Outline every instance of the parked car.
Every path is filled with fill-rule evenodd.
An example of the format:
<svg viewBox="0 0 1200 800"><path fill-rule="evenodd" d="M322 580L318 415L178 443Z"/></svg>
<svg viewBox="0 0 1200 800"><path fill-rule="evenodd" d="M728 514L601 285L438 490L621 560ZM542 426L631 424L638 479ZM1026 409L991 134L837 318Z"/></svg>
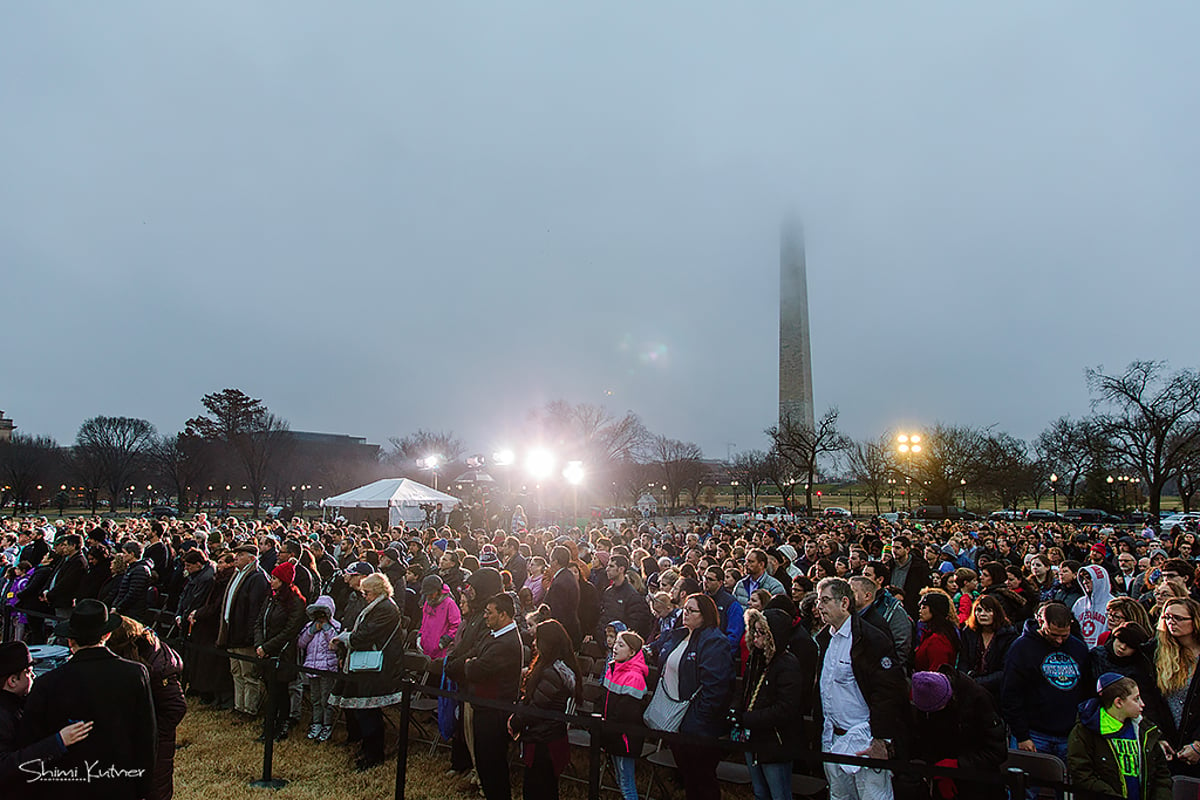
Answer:
<svg viewBox="0 0 1200 800"><path fill-rule="evenodd" d="M774 506L765 506L755 514L754 518L761 521L770 522L790 522L794 521L794 515L784 507Z"/></svg>
<svg viewBox="0 0 1200 800"><path fill-rule="evenodd" d="M1188 527L1195 527L1200 520L1200 513L1192 512L1184 513L1180 512L1167 516L1160 521L1160 531L1164 533L1172 532L1176 528L1181 526Z"/></svg>
<svg viewBox="0 0 1200 800"><path fill-rule="evenodd" d="M851 519L853 516L852 512L842 507L829 507L824 509L823 516L830 518Z"/></svg>
<svg viewBox="0 0 1200 800"><path fill-rule="evenodd" d="M1100 509L1078 508L1062 511L1061 516L1064 521L1085 524L1112 523L1116 525L1125 521L1120 517Z"/></svg>
<svg viewBox="0 0 1200 800"><path fill-rule="evenodd" d="M988 517L989 520L998 521L1017 521L1021 519L1021 513L1017 511L1001 509L990 513Z"/></svg>
<svg viewBox="0 0 1200 800"><path fill-rule="evenodd" d="M165 519L179 517L179 510L170 506L153 506L146 516L156 519Z"/></svg>
<svg viewBox="0 0 1200 800"><path fill-rule="evenodd" d="M1158 521L1158 518L1153 514L1147 511L1135 511L1125 514L1125 520L1131 524L1143 524L1148 523L1152 524Z"/></svg>
<svg viewBox="0 0 1200 800"><path fill-rule="evenodd" d="M1060 522L1064 521L1062 516L1050 510L1040 509L1028 509L1024 515L1024 520L1032 522Z"/></svg>
<svg viewBox="0 0 1200 800"><path fill-rule="evenodd" d="M879 515L880 519L890 522L900 522L908 519L912 516L906 511L896 511L894 512L886 512Z"/></svg>
<svg viewBox="0 0 1200 800"><path fill-rule="evenodd" d="M922 520L977 520L979 516L963 508L952 506L940 506L926 505L917 507L913 513L914 518Z"/></svg>

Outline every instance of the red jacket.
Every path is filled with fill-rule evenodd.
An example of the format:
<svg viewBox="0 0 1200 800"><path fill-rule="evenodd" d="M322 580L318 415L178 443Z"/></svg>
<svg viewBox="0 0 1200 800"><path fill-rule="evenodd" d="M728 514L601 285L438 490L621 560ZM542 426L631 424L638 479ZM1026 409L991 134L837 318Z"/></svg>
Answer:
<svg viewBox="0 0 1200 800"><path fill-rule="evenodd" d="M957 656L955 644L944 634L931 632L927 632L915 650L915 671L937 671L943 666L955 667Z"/></svg>

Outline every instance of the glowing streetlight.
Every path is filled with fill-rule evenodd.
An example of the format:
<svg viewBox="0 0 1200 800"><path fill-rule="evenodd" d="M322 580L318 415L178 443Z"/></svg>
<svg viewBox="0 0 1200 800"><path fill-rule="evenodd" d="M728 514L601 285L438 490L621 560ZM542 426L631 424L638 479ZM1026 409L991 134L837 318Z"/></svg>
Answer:
<svg viewBox="0 0 1200 800"><path fill-rule="evenodd" d="M1055 514L1057 517L1057 484L1059 477L1056 473L1052 473L1049 479L1051 484L1052 494Z"/></svg>
<svg viewBox="0 0 1200 800"><path fill-rule="evenodd" d="M581 461L569 461L565 467L562 473L565 480L570 484L577 486L583 481L585 472Z"/></svg>
<svg viewBox="0 0 1200 800"><path fill-rule="evenodd" d="M510 466L515 462L516 458L514 451L510 449L506 448L497 451L493 453L493 464L497 466Z"/></svg>
<svg viewBox="0 0 1200 800"><path fill-rule="evenodd" d="M552 474L556 461L553 454L543 449L536 449L529 452L525 463L526 471L536 480L544 480Z"/></svg>
<svg viewBox="0 0 1200 800"><path fill-rule="evenodd" d="M417 463L420 468L429 470L433 473L435 487L434 485L435 492L438 488L438 469L443 460L443 456L439 454L431 454L422 459L418 459Z"/></svg>

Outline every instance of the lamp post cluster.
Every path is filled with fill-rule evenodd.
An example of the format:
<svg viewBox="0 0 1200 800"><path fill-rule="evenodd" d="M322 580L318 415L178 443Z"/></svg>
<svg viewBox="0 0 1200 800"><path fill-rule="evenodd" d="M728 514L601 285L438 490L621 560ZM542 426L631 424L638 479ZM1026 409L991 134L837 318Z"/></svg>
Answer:
<svg viewBox="0 0 1200 800"><path fill-rule="evenodd" d="M918 434L900 433L897 437L897 450L906 465L906 474L905 478L906 488L904 492L907 497L907 505L910 513L912 509L911 487L912 479L912 457L922 452L922 437Z"/></svg>

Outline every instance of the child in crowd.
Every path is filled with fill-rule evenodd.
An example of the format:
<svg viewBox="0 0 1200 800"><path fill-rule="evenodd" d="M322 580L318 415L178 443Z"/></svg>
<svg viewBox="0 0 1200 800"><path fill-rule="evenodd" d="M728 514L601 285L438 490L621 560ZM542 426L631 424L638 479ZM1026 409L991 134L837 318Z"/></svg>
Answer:
<svg viewBox="0 0 1200 800"><path fill-rule="evenodd" d="M331 597L322 595L306 609L310 621L302 630L298 639L298 645L303 656L303 667L338 672L337 654L330 648L330 643L339 632L341 625L334 619L335 605ZM312 718L307 738L323 743L329 739L332 733L334 708L328 703L335 675L319 674L307 674L307 680L310 687L312 710Z"/></svg>
<svg viewBox="0 0 1200 800"><path fill-rule="evenodd" d="M634 632L626 630L616 634L612 649L612 658L605 672L603 683L605 690L603 709L604 720L612 722L637 725L641 724L648 671L642 649L644 645L642 638ZM623 800L638 800L635 770L637 760L642 754L643 738L624 733L611 732L603 735L602 744L612 757Z"/></svg>
<svg viewBox="0 0 1200 800"><path fill-rule="evenodd" d="M1141 717L1144 706L1137 683L1133 679L1110 672L1100 676L1097 686L1099 696L1080 705L1080 718L1068 739L1068 763L1071 783L1082 790L1144 800L1172 800L1172 783L1158 728Z"/></svg>

